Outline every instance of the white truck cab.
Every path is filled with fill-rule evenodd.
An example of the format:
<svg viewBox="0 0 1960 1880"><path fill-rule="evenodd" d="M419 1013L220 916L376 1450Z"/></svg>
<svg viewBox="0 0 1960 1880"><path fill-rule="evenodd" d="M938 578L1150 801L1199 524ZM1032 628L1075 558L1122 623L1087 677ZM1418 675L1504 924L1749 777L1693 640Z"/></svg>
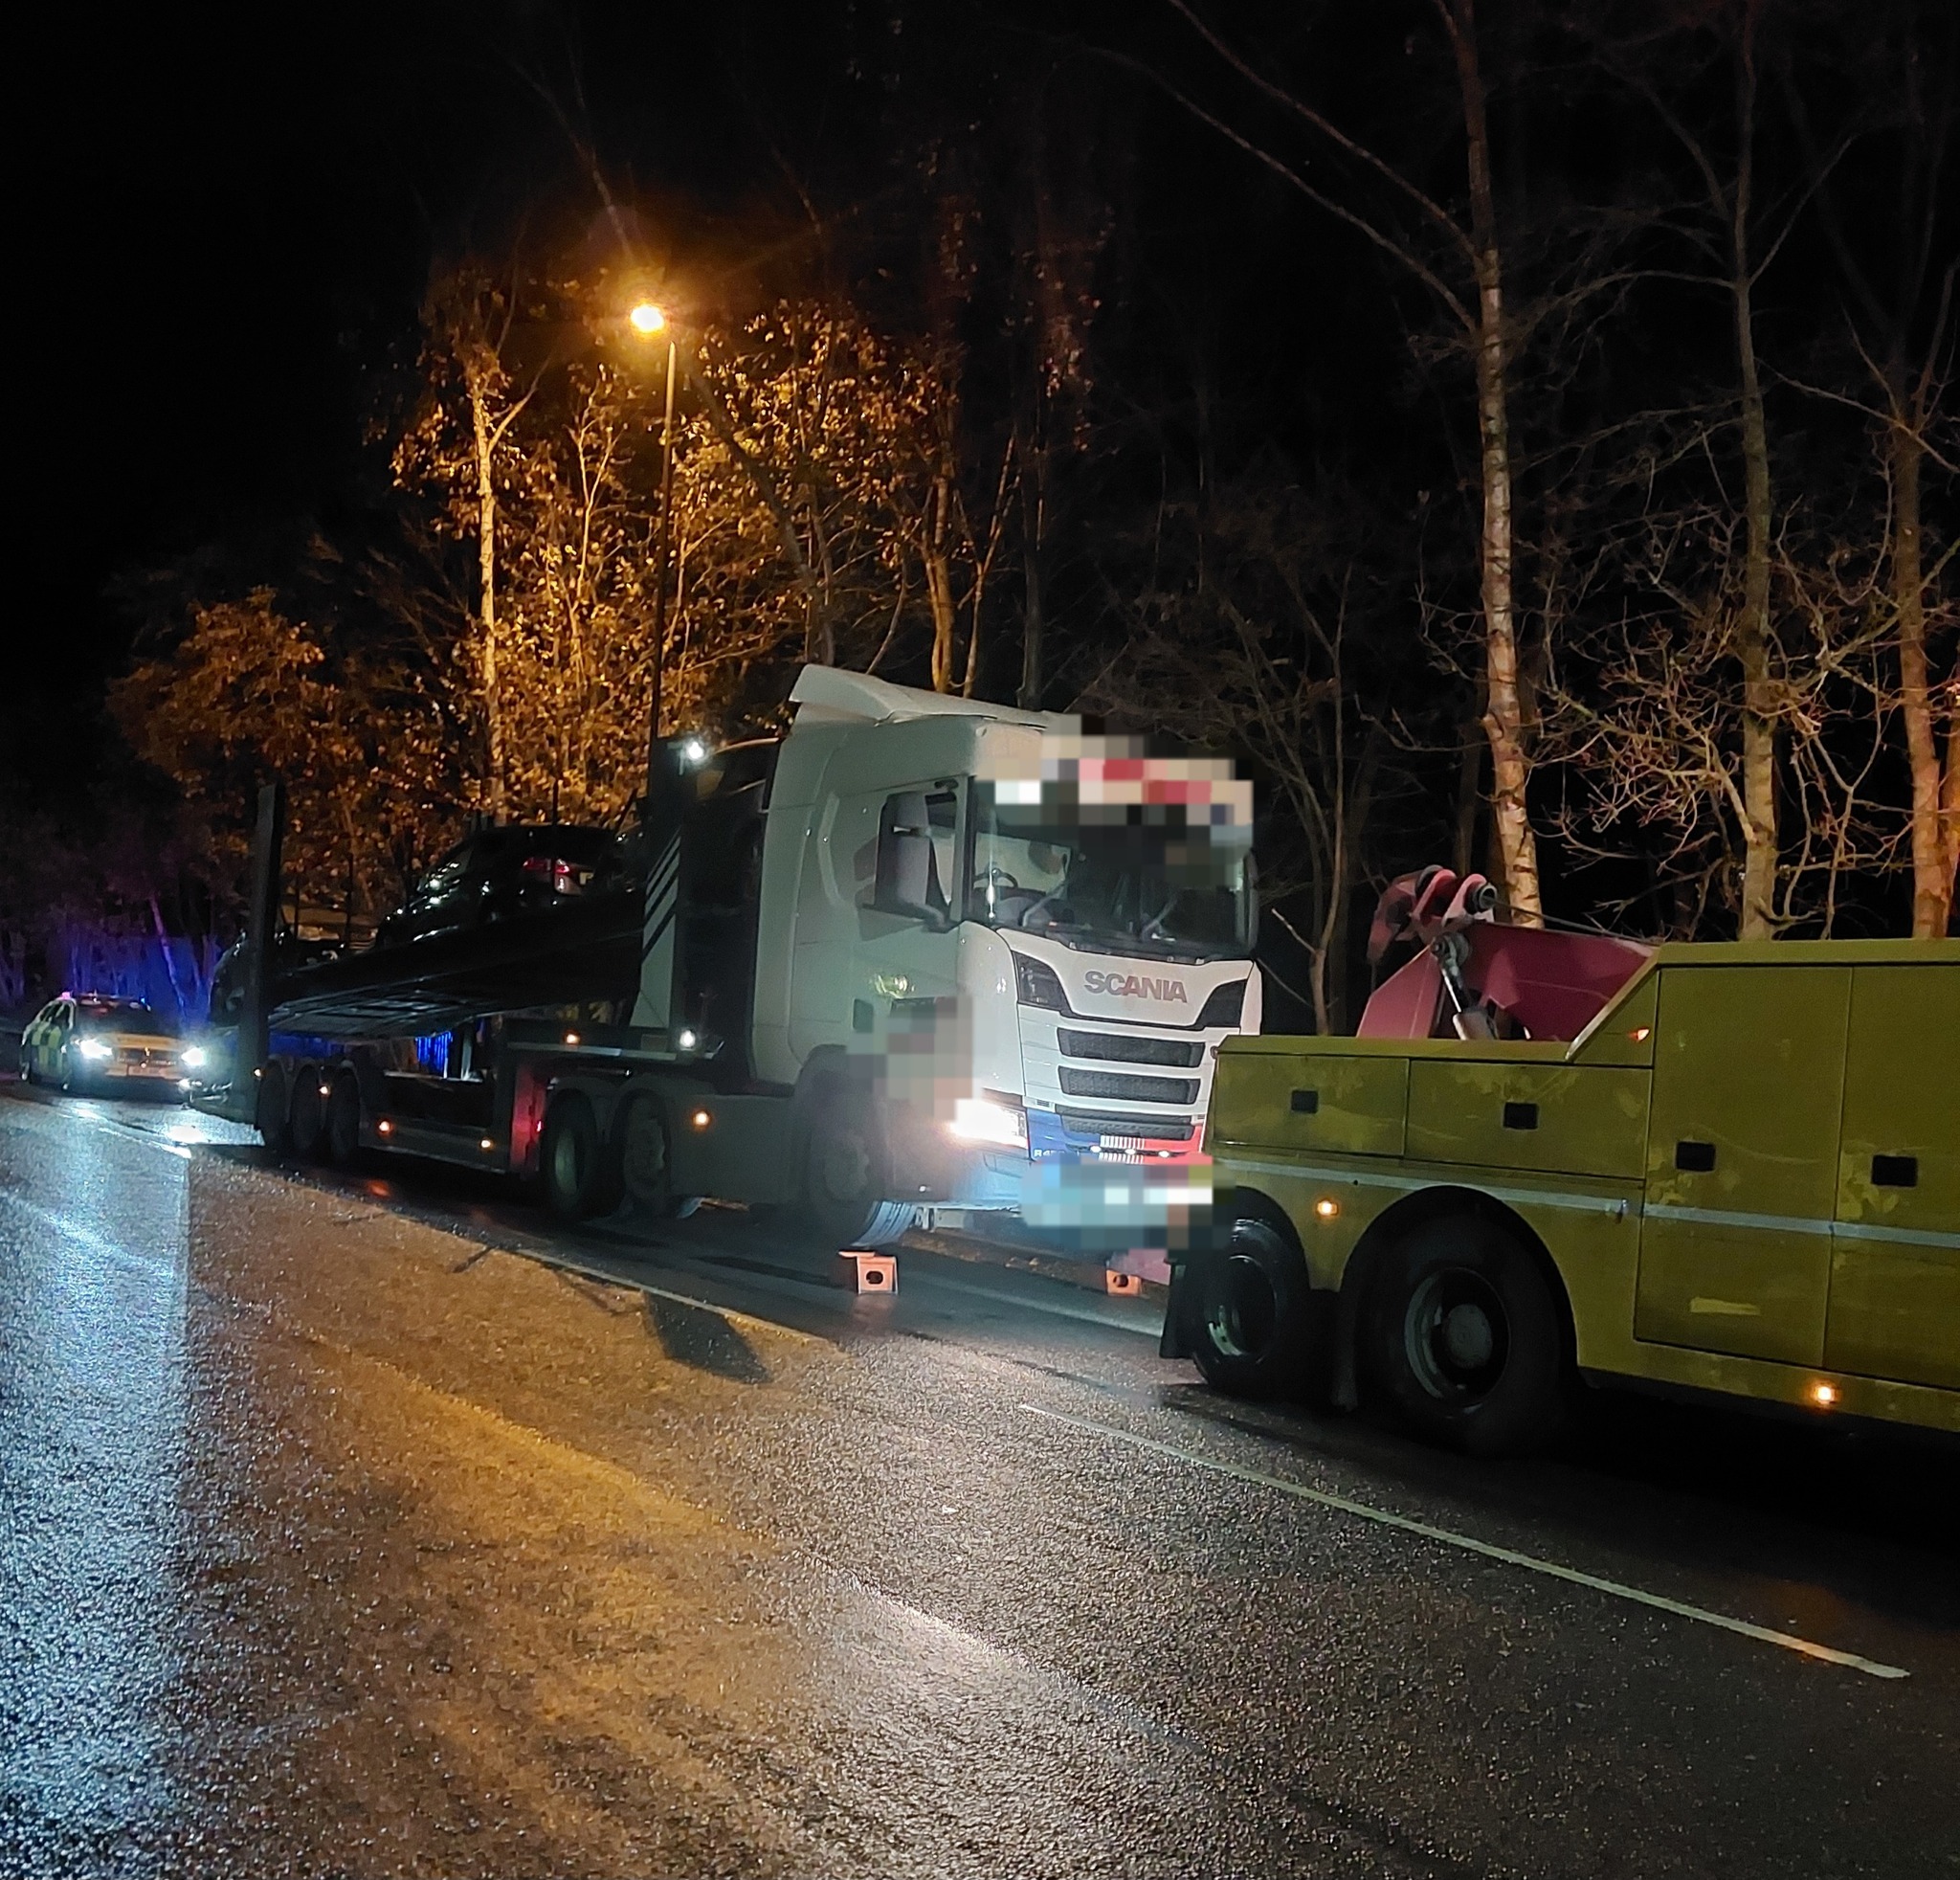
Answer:
<svg viewBox="0 0 1960 1880"><path fill-rule="evenodd" d="M1201 1154L1202 1121L1218 1042L1259 1024L1260 984L1252 963L1251 788L1219 761L1145 755L1136 741L1086 736L1079 720L909 690L855 673L810 666L791 693L797 717L780 750L768 800L756 937L751 1063L759 1081L794 1090L828 1058L870 1080L887 1123L894 1203L1023 1212L1030 1224L1095 1247L1161 1241L1210 1201Z"/></svg>

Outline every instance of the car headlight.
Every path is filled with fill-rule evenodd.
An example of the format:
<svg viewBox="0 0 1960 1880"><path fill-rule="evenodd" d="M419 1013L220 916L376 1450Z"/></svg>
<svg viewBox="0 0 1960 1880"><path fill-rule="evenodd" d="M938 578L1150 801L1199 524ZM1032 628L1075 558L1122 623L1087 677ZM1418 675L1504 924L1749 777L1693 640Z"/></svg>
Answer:
<svg viewBox="0 0 1960 1880"><path fill-rule="evenodd" d="M182 1052L180 1061L183 1067L191 1070L196 1070L205 1067L208 1062L208 1054L203 1047L193 1045L186 1047Z"/></svg>
<svg viewBox="0 0 1960 1880"><path fill-rule="evenodd" d="M78 1041L78 1048L83 1058L92 1062L100 1062L109 1060L114 1054L113 1047L100 1040L85 1039Z"/></svg>
<svg viewBox="0 0 1960 1880"><path fill-rule="evenodd" d="M986 1098L961 1098L956 1101L953 1119L947 1127L951 1134L963 1140L1025 1150L1028 1139L1025 1110L1020 1107Z"/></svg>

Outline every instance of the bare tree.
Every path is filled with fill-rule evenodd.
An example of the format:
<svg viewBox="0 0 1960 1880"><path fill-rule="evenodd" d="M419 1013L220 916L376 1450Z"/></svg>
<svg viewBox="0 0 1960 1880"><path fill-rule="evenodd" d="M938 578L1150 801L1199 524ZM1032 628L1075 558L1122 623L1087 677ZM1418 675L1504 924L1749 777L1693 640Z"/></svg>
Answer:
<svg viewBox="0 0 1960 1880"><path fill-rule="evenodd" d="M1543 920L1537 846L1526 801L1530 769L1527 716L1523 696L1515 588L1516 528L1510 414L1511 336L1492 172L1487 85L1481 58L1473 0L1433 0L1450 50L1461 108L1468 200L1467 222L1291 89L1273 80L1202 18L1188 0L1169 0L1219 57L1258 95L1295 118L1414 212L1431 243L1399 230L1392 221L1328 195L1302 170L1211 113L1158 75L1152 75L1178 101L1385 254L1427 289L1449 317L1470 355L1474 371L1481 503L1478 556L1482 613L1482 727L1491 750L1493 815L1512 918L1533 925Z"/></svg>

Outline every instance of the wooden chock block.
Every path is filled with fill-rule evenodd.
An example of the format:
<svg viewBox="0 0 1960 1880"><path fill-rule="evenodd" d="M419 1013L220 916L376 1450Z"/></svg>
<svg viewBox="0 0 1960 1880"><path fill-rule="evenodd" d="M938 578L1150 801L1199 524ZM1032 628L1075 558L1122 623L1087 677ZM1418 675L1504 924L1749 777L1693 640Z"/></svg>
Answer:
<svg viewBox="0 0 1960 1880"><path fill-rule="evenodd" d="M896 1255L865 1249L843 1249L837 1256L837 1272L840 1283L858 1293L895 1293L898 1287L898 1265Z"/></svg>
<svg viewBox="0 0 1960 1880"><path fill-rule="evenodd" d="M1105 1270L1105 1287L1108 1295L1122 1297L1141 1297L1143 1282L1140 1276L1110 1268Z"/></svg>

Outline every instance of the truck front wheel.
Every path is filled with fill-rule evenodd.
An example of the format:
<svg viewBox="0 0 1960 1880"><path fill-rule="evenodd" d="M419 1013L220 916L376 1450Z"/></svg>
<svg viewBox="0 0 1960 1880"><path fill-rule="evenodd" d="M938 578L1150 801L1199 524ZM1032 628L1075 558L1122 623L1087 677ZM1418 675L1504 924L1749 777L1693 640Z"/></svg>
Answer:
<svg viewBox="0 0 1960 1880"><path fill-rule="evenodd" d="M1479 1456L1517 1455L1540 1447L1555 1434L1566 1403L1569 1375L1559 1312L1549 1287L1526 1247L1496 1221L1455 1216L1420 1224L1390 1251L1370 1288L1364 1357L1370 1376L1408 1426L1420 1436Z"/></svg>
<svg viewBox="0 0 1960 1880"><path fill-rule="evenodd" d="M1187 1334L1191 1354L1208 1383L1226 1395L1246 1398L1276 1398L1296 1394L1309 1381L1319 1319L1303 1258L1275 1226L1260 1218L1236 1219L1227 1246L1193 1263L1188 1273L1192 1294L1188 1307Z"/></svg>
<svg viewBox="0 0 1960 1880"><path fill-rule="evenodd" d="M609 1172L606 1146L590 1101L574 1090L555 1098L546 1115L541 1159L544 1186L548 1206L563 1220L585 1220L611 1211L618 1199L616 1179Z"/></svg>
<svg viewBox="0 0 1960 1880"><path fill-rule="evenodd" d="M812 1234L823 1244L835 1248L879 1246L897 1241L910 1228L917 1215L914 1207L883 1198L885 1156L872 1104L830 1086L818 1091L810 1115L804 1182L806 1216Z"/></svg>

